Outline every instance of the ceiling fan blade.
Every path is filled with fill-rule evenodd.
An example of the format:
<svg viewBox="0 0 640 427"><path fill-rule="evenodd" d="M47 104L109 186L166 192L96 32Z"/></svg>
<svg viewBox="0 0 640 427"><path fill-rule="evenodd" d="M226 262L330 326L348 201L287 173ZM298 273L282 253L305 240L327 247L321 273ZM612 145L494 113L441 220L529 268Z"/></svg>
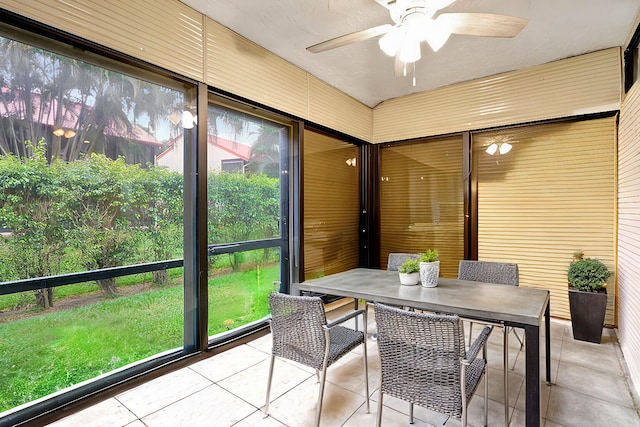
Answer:
<svg viewBox="0 0 640 427"><path fill-rule="evenodd" d="M395 1L397 0L374 0L375 2L388 9L397 2Z"/></svg>
<svg viewBox="0 0 640 427"><path fill-rule="evenodd" d="M476 36L509 38L514 37L528 24L528 19L504 15L480 13L443 13L436 18L436 20L445 24L450 28L451 33Z"/></svg>
<svg viewBox="0 0 640 427"><path fill-rule="evenodd" d="M317 53L347 45L353 43L365 40L387 33L393 26L389 24L385 24L378 26L352 33L341 36L307 47L307 50L313 53Z"/></svg>

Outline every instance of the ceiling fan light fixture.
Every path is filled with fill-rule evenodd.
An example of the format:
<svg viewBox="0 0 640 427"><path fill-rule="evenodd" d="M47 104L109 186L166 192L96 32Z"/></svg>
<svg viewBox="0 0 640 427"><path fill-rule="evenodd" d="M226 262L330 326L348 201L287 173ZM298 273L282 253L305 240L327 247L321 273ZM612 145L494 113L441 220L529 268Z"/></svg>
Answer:
<svg viewBox="0 0 640 427"><path fill-rule="evenodd" d="M437 21L432 19L428 19L423 32L423 39L426 40L434 52L437 52L447 41L451 34L449 27L445 22L441 21Z"/></svg>
<svg viewBox="0 0 640 427"><path fill-rule="evenodd" d="M411 40L405 40L399 52L399 60L405 63L413 63L421 59L421 55L420 42Z"/></svg>
<svg viewBox="0 0 640 427"><path fill-rule="evenodd" d="M379 39L379 45L382 51L389 56L395 56L399 49L401 42L401 36L400 31L396 25L391 30L387 32L384 36Z"/></svg>

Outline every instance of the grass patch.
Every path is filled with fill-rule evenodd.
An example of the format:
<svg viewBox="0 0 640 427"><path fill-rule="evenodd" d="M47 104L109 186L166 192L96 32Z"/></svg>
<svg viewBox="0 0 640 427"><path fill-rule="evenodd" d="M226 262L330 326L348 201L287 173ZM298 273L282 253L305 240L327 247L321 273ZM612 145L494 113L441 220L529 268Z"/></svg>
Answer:
<svg viewBox="0 0 640 427"><path fill-rule="evenodd" d="M0 358L3 362L3 368L0 372L0 412L9 409L123 366L170 349L183 346L184 307L182 286L169 286L133 295L101 300L94 304L4 323L0 325ZM273 281L279 280L279 265L244 272L232 273L209 280L209 330L212 335L263 317L268 313L267 296L274 288Z"/></svg>

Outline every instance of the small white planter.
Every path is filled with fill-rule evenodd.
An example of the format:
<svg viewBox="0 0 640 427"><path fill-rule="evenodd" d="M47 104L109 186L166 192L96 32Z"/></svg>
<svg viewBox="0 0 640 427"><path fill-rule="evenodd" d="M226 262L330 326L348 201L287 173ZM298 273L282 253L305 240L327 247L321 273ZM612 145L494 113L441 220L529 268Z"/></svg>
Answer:
<svg viewBox="0 0 640 427"><path fill-rule="evenodd" d="M399 273L399 276L401 285L410 286L417 285L420 281L420 275L419 271L414 273Z"/></svg>
<svg viewBox="0 0 640 427"><path fill-rule="evenodd" d="M440 264L439 260L434 262L420 262L420 279L423 287L436 287L437 285L439 274Z"/></svg>

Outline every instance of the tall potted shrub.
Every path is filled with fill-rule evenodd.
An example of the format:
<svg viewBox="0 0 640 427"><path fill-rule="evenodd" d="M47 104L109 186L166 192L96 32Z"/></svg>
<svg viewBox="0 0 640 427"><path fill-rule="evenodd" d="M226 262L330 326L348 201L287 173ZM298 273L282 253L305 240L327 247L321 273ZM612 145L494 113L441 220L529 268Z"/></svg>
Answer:
<svg viewBox="0 0 640 427"><path fill-rule="evenodd" d="M608 269L605 264L596 258L584 258L583 251L579 251L574 254L574 259L570 264L568 270L569 298L573 335L574 339L589 342L600 343L601 339L607 302L606 282L612 273Z"/></svg>

